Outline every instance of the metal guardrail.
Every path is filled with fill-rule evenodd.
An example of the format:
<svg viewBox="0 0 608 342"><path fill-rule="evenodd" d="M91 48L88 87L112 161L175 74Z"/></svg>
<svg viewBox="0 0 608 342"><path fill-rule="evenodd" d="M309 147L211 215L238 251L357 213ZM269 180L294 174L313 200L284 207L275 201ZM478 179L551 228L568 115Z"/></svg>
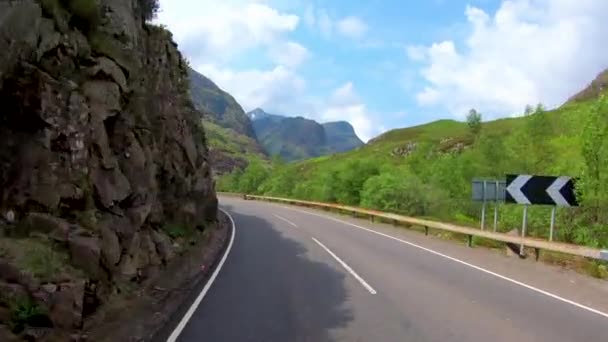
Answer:
<svg viewBox="0 0 608 342"><path fill-rule="evenodd" d="M367 215L373 218L375 217L390 220L397 222L420 226L424 227L427 234L430 228L461 234L468 236L469 245L471 245L473 236L489 239L506 243L521 244L525 246L535 248L538 257L538 250L546 250L595 259L608 261L608 250L604 250L578 245L556 242L534 238L508 235L503 233L497 233L446 223L404 216L390 213L342 205L282 198L241 194L229 194L238 196L244 199L249 199L276 202L308 207L336 209L352 213ZM225 193L217 193L223 195L230 195Z"/></svg>

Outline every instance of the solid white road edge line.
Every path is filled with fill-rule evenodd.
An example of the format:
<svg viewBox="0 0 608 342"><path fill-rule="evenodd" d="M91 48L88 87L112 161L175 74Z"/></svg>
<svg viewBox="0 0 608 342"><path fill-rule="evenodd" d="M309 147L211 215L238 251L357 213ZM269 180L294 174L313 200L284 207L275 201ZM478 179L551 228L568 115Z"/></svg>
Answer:
<svg viewBox="0 0 608 342"><path fill-rule="evenodd" d="M281 220L291 225L296 228L298 228L298 226L294 223L287 219L281 216L274 214L272 214L272 215Z"/></svg>
<svg viewBox="0 0 608 342"><path fill-rule="evenodd" d="M232 227L232 231L230 240L227 248L222 258L211 276L198 296L192 304L179 323L167 340L167 342L175 342L187 324L212 285L224 264L230 252L235 238L236 232L235 223L233 219L230 214L226 211L220 208L220 210L225 213L228 217L231 223Z"/></svg>
<svg viewBox="0 0 608 342"><path fill-rule="evenodd" d="M345 221L324 215L314 213L285 206L280 206L286 209L296 211L307 214L320 217L331 220L379 235L391 239L436 255L477 270L501 279L514 284L544 295L565 303L569 304L592 313L608 318L608 313L604 312L556 295L547 291L540 289L522 282L502 275L494 272L458 259L430 249L405 240L394 237L390 235L386 234Z"/></svg>
<svg viewBox="0 0 608 342"><path fill-rule="evenodd" d="M371 294L377 294L376 290L372 287L363 279L347 264L343 261L335 254L328 248L318 240L312 236L312 240L318 244L320 246L327 252L339 263L356 279L362 284L364 288L368 290Z"/></svg>

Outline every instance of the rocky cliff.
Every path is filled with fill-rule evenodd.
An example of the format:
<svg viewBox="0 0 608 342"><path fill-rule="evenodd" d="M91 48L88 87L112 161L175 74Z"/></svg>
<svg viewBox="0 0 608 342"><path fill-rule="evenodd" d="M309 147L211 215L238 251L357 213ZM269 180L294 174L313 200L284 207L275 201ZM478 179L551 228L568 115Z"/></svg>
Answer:
<svg viewBox="0 0 608 342"><path fill-rule="evenodd" d="M168 31L145 23L155 2L146 0L1 0L0 6L0 170L0 340L4 339L3 330L24 331L28 326L70 329L81 327L84 316L89 315L112 294L157 272L176 252L180 236L212 226L216 220L217 204L203 128L189 97L187 68Z"/></svg>

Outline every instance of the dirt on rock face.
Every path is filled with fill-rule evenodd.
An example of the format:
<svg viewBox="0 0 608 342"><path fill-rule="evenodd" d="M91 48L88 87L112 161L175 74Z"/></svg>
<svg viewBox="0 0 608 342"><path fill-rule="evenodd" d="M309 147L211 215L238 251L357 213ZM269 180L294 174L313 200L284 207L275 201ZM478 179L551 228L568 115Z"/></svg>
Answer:
<svg viewBox="0 0 608 342"><path fill-rule="evenodd" d="M176 254L175 240L217 225L217 203L203 128L189 97L187 67L169 31L145 23L144 6L149 0L90 0L90 12L79 10L63 1L14 0L0 2L0 96L0 285L15 289L0 300L0 337L7 329L22 334L35 334L51 327L67 330L81 328L84 320L122 288L139 286L149 275L159 273Z"/></svg>

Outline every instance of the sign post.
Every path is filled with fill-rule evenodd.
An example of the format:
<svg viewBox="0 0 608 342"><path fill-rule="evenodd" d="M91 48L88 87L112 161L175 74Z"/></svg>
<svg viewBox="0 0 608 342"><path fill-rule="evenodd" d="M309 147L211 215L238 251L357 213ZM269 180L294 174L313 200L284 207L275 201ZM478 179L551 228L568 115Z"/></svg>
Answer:
<svg viewBox="0 0 608 342"><path fill-rule="evenodd" d="M486 203L486 183L485 180L482 184L483 198L482 208L481 219L481 230L484 230L485 228L485 221Z"/></svg>
<svg viewBox="0 0 608 342"><path fill-rule="evenodd" d="M552 209L551 215L550 232L549 240L552 241L553 241L554 234L554 230L556 217L556 210L557 206L553 206Z"/></svg>
<svg viewBox="0 0 608 342"><path fill-rule="evenodd" d="M550 242L554 239L554 234L557 206L567 207L578 206L575 191L574 181L571 177L563 176L546 176L524 175L507 175L506 185L505 203L525 204L524 211L524 217L522 223L522 237L524 237L527 223L527 209L528 205L552 205L551 221L549 237ZM520 250L523 251L523 242Z"/></svg>
<svg viewBox="0 0 608 342"><path fill-rule="evenodd" d="M499 203L497 200L494 204L494 219L493 232L496 232L497 230L498 218L498 207ZM498 198L499 181L498 182L497 180L495 185L497 190L497 196ZM503 195L504 197L504 194Z"/></svg>
<svg viewBox="0 0 608 342"><path fill-rule="evenodd" d="M485 226L487 206L487 202L494 202L494 231L496 231L498 222L498 205L499 201L504 201L505 197L505 188L506 184L504 181L496 180L484 180L474 179L472 182L472 193L473 201L477 201L482 202L481 223L481 230L485 230Z"/></svg>
<svg viewBox="0 0 608 342"><path fill-rule="evenodd" d="M528 204L524 205L523 213L522 226L522 231L521 235L522 239L522 243L520 245L520 255L524 255L524 246L523 239L525 238L527 226L527 214Z"/></svg>

